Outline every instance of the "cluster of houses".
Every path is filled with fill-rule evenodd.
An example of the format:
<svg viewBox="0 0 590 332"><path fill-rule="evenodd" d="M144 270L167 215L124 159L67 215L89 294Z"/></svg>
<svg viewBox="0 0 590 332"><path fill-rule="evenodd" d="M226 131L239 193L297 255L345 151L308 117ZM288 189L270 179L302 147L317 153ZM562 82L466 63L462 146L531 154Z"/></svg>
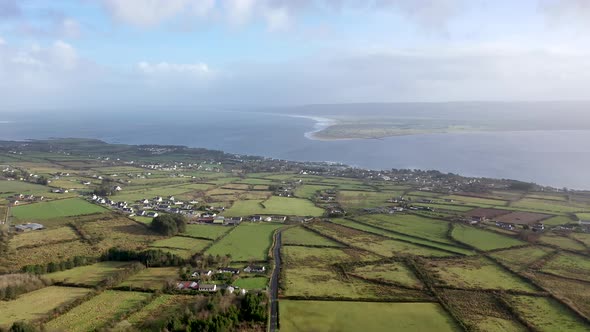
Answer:
<svg viewBox="0 0 590 332"><path fill-rule="evenodd" d="M538 213L505 210L490 208L476 208L476 209L469 211L464 214L464 221L469 224L474 225L485 222L492 222L497 227L508 230L515 230L519 228L536 232L541 232L545 230L545 226L542 221L552 216L549 215Z"/></svg>
<svg viewBox="0 0 590 332"><path fill-rule="evenodd" d="M189 291L190 290L204 292L216 292L222 289L231 294L237 291L242 295L246 293L246 290L230 285L221 285L201 282L204 280L208 279L215 274L226 274L239 275L241 271L248 273L253 273L257 274L266 273L266 266L249 265L241 270L239 268L225 267L219 267L216 271L209 269L194 271L191 275L192 281L181 281L177 283L177 289Z"/></svg>
<svg viewBox="0 0 590 332"><path fill-rule="evenodd" d="M9 202L14 206L17 206L25 202L28 203L43 201L44 200L44 196L38 196L30 195L18 194L8 198Z"/></svg>

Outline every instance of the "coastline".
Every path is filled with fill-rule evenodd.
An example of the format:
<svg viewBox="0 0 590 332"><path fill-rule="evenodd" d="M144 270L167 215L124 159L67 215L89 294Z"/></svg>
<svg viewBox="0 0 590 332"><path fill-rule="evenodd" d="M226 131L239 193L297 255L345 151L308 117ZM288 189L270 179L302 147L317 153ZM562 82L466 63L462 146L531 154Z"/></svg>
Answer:
<svg viewBox="0 0 590 332"><path fill-rule="evenodd" d="M298 118L302 118L311 120L315 121L312 131L305 132L304 135L307 139L314 140L322 140L327 141L338 140L340 139L325 139L317 137L315 134L338 123L338 121L333 119L322 117L315 116L299 115L289 115L289 117Z"/></svg>

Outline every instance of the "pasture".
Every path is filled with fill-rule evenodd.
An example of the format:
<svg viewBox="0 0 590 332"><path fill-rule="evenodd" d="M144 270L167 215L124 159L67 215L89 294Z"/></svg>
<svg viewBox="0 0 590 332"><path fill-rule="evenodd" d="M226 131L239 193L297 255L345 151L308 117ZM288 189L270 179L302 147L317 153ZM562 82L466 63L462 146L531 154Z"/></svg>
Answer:
<svg viewBox="0 0 590 332"><path fill-rule="evenodd" d="M395 197L399 196L399 193L385 192L357 191L339 191L337 195L337 199L340 204L346 209L353 209L370 208L382 206L387 204L387 200Z"/></svg>
<svg viewBox="0 0 590 332"><path fill-rule="evenodd" d="M588 326L565 307L554 300L549 298L525 296L519 296L515 295L510 297L510 302L514 310L517 312L531 324L540 331L556 332L565 331L575 332L580 331L588 331Z"/></svg>
<svg viewBox="0 0 590 332"><path fill-rule="evenodd" d="M551 259L542 267L542 271L551 273L560 276L583 280L590 282L590 260L584 256L567 253L561 253Z"/></svg>
<svg viewBox="0 0 590 332"><path fill-rule="evenodd" d="M199 252L209 245L211 241L199 239L181 236L175 236L170 238L156 241L151 244L150 247L155 248L161 248L182 249L191 251L193 253Z"/></svg>
<svg viewBox="0 0 590 332"><path fill-rule="evenodd" d="M249 290L262 290L266 289L269 279L266 277L242 277L234 282L233 281L233 286L235 286Z"/></svg>
<svg viewBox="0 0 590 332"><path fill-rule="evenodd" d="M511 207L520 209L551 213L559 214L575 212L580 212L589 207L587 206L581 205L555 201L545 200L530 198L524 198L511 204Z"/></svg>
<svg viewBox="0 0 590 332"><path fill-rule="evenodd" d="M91 290L86 288L68 287L50 286L21 295L16 300L10 301L0 301L0 327L7 327L17 321L29 321L38 319L46 316L54 309L62 305L73 301L78 298L88 294Z"/></svg>
<svg viewBox="0 0 590 332"><path fill-rule="evenodd" d="M482 230L477 228L459 224L456 224L451 234L454 239L460 242L481 250L490 250L510 247L525 244L525 243L517 239L495 233L490 231Z"/></svg>
<svg viewBox="0 0 590 332"><path fill-rule="evenodd" d="M149 268L142 270L128 278L117 286L122 287L127 287L144 289L161 290L167 281L176 281L179 277L179 267L158 267L156 268Z"/></svg>
<svg viewBox="0 0 590 332"><path fill-rule="evenodd" d="M547 244L558 247L563 249L575 251L585 251L587 250L586 246L566 236L557 235L551 234L545 234L538 240L542 243Z"/></svg>
<svg viewBox="0 0 590 332"><path fill-rule="evenodd" d="M310 231L302 227L292 227L282 232L282 245L299 245L316 246L320 246L341 247L342 245L327 238Z"/></svg>
<svg viewBox="0 0 590 332"><path fill-rule="evenodd" d="M222 235L228 232L232 229L231 227L215 225L199 224L189 224L186 228L186 232L182 235L194 237L203 238L214 240L218 238Z"/></svg>
<svg viewBox="0 0 590 332"><path fill-rule="evenodd" d="M101 262L86 266L76 267L72 269L46 274L43 277L49 280L52 280L56 282L60 282L72 284L78 284L88 286L96 286L103 280L113 275L130 264L130 262L120 262L109 261L105 262Z"/></svg>
<svg viewBox="0 0 590 332"><path fill-rule="evenodd" d="M48 192L48 188L44 186L27 182L21 181L14 181L0 180L0 195L9 194L39 194L43 195L44 193Z"/></svg>
<svg viewBox="0 0 590 332"><path fill-rule="evenodd" d="M12 213L15 218L21 220L39 220L64 217L93 214L96 213L106 212L106 209L78 198L70 198L72 199L67 199L36 203L17 206L12 209Z"/></svg>
<svg viewBox="0 0 590 332"><path fill-rule="evenodd" d="M241 261L245 262L251 260L258 261L262 261L267 259L269 249L272 242L272 236L275 230L283 226L279 224L263 223L255 224L247 223L243 223L236 227L228 234L218 242L214 244L204 253L223 256L229 253L233 261Z"/></svg>
<svg viewBox="0 0 590 332"><path fill-rule="evenodd" d="M527 265L531 264L547 255L554 250L542 247L534 246L536 247L527 247L514 249L510 249L494 252L490 255L493 257L517 269L525 269Z"/></svg>
<svg viewBox="0 0 590 332"><path fill-rule="evenodd" d="M439 304L431 303L382 303L360 302L312 301L279 301L281 331L290 332L323 331L331 331L350 332L365 331L386 332L394 330L411 332L434 331L458 331L458 326Z"/></svg>
<svg viewBox="0 0 590 332"><path fill-rule="evenodd" d="M15 236L11 239L10 244L12 247L17 248L25 246L37 246L49 243L62 241L75 240L79 238L72 228L66 226L53 229L47 229L30 232L22 233L15 233Z"/></svg>
<svg viewBox="0 0 590 332"><path fill-rule="evenodd" d="M399 284L407 287L422 288L422 284L412 271L407 266L401 262L392 262L390 263L382 263L371 265L363 265L353 268L349 273L360 276L364 278Z"/></svg>
<svg viewBox="0 0 590 332"><path fill-rule="evenodd" d="M51 331L78 331L82 332L89 331L93 331L99 329L112 320L118 320L117 318L136 308L150 297L151 293L127 292L107 290L62 315L48 322L44 327Z"/></svg>
<svg viewBox="0 0 590 332"><path fill-rule="evenodd" d="M313 197L318 191L325 190L333 188L333 187L322 185L314 185L306 184L297 188L294 193L296 197L304 198L308 199Z"/></svg>
<svg viewBox="0 0 590 332"><path fill-rule="evenodd" d="M434 275L440 285L452 286L464 289L490 289L515 290L532 292L536 291L536 288L512 274L501 268L491 261L487 259L479 257L456 260L431 260L426 264L426 268Z"/></svg>
<svg viewBox="0 0 590 332"><path fill-rule="evenodd" d="M447 221L432 219L410 214L395 214L393 215L370 215L356 218L357 220L379 227L417 237L429 240L453 244L453 241L447 238L448 226L449 226Z"/></svg>

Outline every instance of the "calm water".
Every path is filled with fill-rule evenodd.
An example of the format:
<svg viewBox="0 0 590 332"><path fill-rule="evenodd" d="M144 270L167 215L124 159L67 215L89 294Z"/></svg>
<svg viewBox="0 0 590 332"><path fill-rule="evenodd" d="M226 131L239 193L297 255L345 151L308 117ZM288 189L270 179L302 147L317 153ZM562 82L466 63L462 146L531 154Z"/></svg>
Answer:
<svg viewBox="0 0 590 332"><path fill-rule="evenodd" d="M378 140L320 141L307 139L305 133L314 130L315 120L257 113L215 112L186 115L165 112L155 116L138 115L96 114L91 117L62 116L58 117L45 115L22 117L0 118L0 139L22 139L58 137L78 137L97 138L113 143L146 144L173 144L216 149L234 153L248 154L302 161L333 161L373 169L404 168L433 169L465 175L516 179L560 187L590 189L590 131L544 131L455 134L438 134L394 137Z"/></svg>

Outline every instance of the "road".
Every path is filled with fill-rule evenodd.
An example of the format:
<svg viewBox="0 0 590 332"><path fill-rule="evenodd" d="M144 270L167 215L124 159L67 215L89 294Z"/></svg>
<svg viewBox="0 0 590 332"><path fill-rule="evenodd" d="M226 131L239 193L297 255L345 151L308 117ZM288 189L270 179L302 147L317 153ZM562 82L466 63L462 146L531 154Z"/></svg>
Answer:
<svg viewBox="0 0 590 332"><path fill-rule="evenodd" d="M278 288L281 263L280 251L281 245L281 230L278 230L275 236L275 245L273 249L274 267L270 283L270 318L269 327L268 331L273 332L278 331Z"/></svg>

